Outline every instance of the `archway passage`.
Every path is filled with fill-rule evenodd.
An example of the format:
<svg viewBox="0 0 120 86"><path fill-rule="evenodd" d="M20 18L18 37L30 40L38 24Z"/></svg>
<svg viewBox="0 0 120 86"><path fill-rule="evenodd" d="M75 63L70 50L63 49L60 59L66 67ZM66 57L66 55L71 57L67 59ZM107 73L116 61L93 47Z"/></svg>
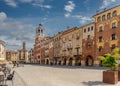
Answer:
<svg viewBox="0 0 120 86"><path fill-rule="evenodd" d="M69 61L69 66L72 66L73 58L70 58Z"/></svg>
<svg viewBox="0 0 120 86"><path fill-rule="evenodd" d="M40 65L40 60L38 62Z"/></svg>
<svg viewBox="0 0 120 86"><path fill-rule="evenodd" d="M58 64L61 65L61 59Z"/></svg>
<svg viewBox="0 0 120 86"><path fill-rule="evenodd" d="M75 66L81 66L81 59L80 58L76 58L75 61Z"/></svg>
<svg viewBox="0 0 120 86"><path fill-rule="evenodd" d="M93 66L93 61L94 63L93 57L89 55L88 57L87 55L86 62L86 66Z"/></svg>
<svg viewBox="0 0 120 86"><path fill-rule="evenodd" d="M47 64L49 64L49 60L47 58L46 63Z"/></svg>
<svg viewBox="0 0 120 86"><path fill-rule="evenodd" d="M66 59L65 57L63 64L64 65L66 65Z"/></svg>

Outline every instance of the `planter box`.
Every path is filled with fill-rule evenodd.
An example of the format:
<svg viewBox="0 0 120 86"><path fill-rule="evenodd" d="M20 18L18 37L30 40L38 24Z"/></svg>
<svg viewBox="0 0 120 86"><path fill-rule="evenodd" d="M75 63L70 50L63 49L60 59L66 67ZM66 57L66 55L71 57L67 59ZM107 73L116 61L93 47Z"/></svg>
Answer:
<svg viewBox="0 0 120 86"><path fill-rule="evenodd" d="M120 81L120 70L118 70L118 81Z"/></svg>
<svg viewBox="0 0 120 86"><path fill-rule="evenodd" d="M114 84L118 83L118 71L114 71L108 70L110 71L103 71L103 82L105 83Z"/></svg>

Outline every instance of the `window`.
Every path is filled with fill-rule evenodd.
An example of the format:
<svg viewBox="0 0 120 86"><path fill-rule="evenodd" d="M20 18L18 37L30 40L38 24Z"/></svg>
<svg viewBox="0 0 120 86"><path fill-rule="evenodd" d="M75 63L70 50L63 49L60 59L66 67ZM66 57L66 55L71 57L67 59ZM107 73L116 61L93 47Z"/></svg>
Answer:
<svg viewBox="0 0 120 86"><path fill-rule="evenodd" d="M98 17L97 21L100 22L101 21L101 17Z"/></svg>
<svg viewBox="0 0 120 86"><path fill-rule="evenodd" d="M84 29L84 32L86 32L86 29Z"/></svg>
<svg viewBox="0 0 120 86"><path fill-rule="evenodd" d="M116 22L115 22L113 23L112 24L112 29L116 28Z"/></svg>
<svg viewBox="0 0 120 86"><path fill-rule="evenodd" d="M99 42L102 42L103 40L102 36L99 37Z"/></svg>
<svg viewBox="0 0 120 86"><path fill-rule="evenodd" d="M91 32L93 30L93 26L91 26Z"/></svg>
<svg viewBox="0 0 120 86"><path fill-rule="evenodd" d="M99 28L99 32L102 32L103 30L101 25Z"/></svg>
<svg viewBox="0 0 120 86"><path fill-rule="evenodd" d="M103 21L107 18L104 18L107 16L103 15L102 17L102 21Z"/></svg>
<svg viewBox="0 0 120 86"><path fill-rule="evenodd" d="M107 19L110 19L111 17L111 13L108 13L107 15Z"/></svg>
<svg viewBox="0 0 120 86"><path fill-rule="evenodd" d="M92 46L90 45L92 45L89 41L87 44L87 49L91 49Z"/></svg>
<svg viewBox="0 0 120 86"><path fill-rule="evenodd" d="M72 39L72 35L69 35L69 41L73 40Z"/></svg>
<svg viewBox="0 0 120 86"><path fill-rule="evenodd" d="M102 46L99 46L99 49L98 49L100 53L102 50Z"/></svg>
<svg viewBox="0 0 120 86"><path fill-rule="evenodd" d="M114 34L111 35L113 41L114 40L116 39L116 35Z"/></svg>
<svg viewBox="0 0 120 86"><path fill-rule="evenodd" d="M112 17L118 16L117 15L117 11L115 11L112 13Z"/></svg>
<svg viewBox="0 0 120 86"><path fill-rule="evenodd" d="M65 44L66 39L64 38L62 40Z"/></svg>
<svg viewBox="0 0 120 86"><path fill-rule="evenodd" d="M88 33L90 31L90 27L88 27Z"/></svg>
<svg viewBox="0 0 120 86"><path fill-rule="evenodd" d="M114 43L111 48L112 51L116 46Z"/></svg>
<svg viewBox="0 0 120 86"><path fill-rule="evenodd" d="M76 54L79 55L79 48L76 49Z"/></svg>

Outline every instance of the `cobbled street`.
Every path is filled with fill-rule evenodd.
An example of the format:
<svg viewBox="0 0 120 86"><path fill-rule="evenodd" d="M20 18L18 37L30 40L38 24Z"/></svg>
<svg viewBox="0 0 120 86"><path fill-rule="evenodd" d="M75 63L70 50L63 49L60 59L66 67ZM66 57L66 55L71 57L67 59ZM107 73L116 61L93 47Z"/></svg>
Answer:
<svg viewBox="0 0 120 86"><path fill-rule="evenodd" d="M118 85L114 85L103 83L102 82L102 71L104 70L106 70L100 67L96 68L98 67L77 67L73 66L75 67L67 66L48 66L42 65L44 66L36 65L24 65L26 66L22 67L15 68L16 73L17 73L26 84L26 86L120 86L120 83L116 84Z"/></svg>

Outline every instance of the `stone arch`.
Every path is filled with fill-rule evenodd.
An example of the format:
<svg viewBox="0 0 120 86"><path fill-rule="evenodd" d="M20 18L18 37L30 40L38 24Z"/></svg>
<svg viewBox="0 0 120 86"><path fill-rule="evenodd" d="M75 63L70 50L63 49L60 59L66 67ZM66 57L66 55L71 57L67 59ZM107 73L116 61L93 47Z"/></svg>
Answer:
<svg viewBox="0 0 120 86"><path fill-rule="evenodd" d="M113 11L112 16L113 17L117 16L117 11L115 11L117 10Z"/></svg>
<svg viewBox="0 0 120 86"><path fill-rule="evenodd" d="M69 60L69 64L67 65L72 66L73 64L73 58L70 58Z"/></svg>
<svg viewBox="0 0 120 86"><path fill-rule="evenodd" d="M81 59L80 58L76 58L75 61L75 65L77 66L81 66Z"/></svg>
<svg viewBox="0 0 120 86"><path fill-rule="evenodd" d="M66 64L67 59L65 58L64 57L63 64L63 65L67 65Z"/></svg>
<svg viewBox="0 0 120 86"><path fill-rule="evenodd" d="M61 65L62 61L60 60L59 59L58 65Z"/></svg>
<svg viewBox="0 0 120 86"><path fill-rule="evenodd" d="M113 28L113 25L111 24L115 23L115 26L118 27L118 21L119 20L115 19L111 21L110 28Z"/></svg>
<svg viewBox="0 0 120 86"><path fill-rule="evenodd" d="M102 27L102 31L104 31L104 24L99 24L98 27L98 32L99 32L101 27Z"/></svg>
<svg viewBox="0 0 120 86"><path fill-rule="evenodd" d="M86 66L93 66L94 61L92 56L90 55L88 55L86 59Z"/></svg>
<svg viewBox="0 0 120 86"><path fill-rule="evenodd" d="M47 64L49 64L49 60L47 58L46 63Z"/></svg>

